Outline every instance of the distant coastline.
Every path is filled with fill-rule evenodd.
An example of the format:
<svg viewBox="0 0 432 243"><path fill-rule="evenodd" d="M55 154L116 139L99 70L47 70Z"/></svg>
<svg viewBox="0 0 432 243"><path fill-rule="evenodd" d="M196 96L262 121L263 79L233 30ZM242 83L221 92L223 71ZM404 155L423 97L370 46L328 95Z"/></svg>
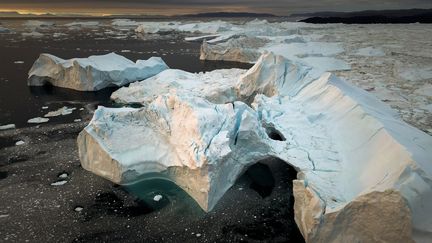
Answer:
<svg viewBox="0 0 432 243"><path fill-rule="evenodd" d="M315 13L297 14L291 16L296 17L303 17L305 18L299 21L302 22L320 24L334 23L355 24L397 24L420 23L432 23L432 9L410 9L406 10L393 10L371 11L349 12L319 12Z"/></svg>

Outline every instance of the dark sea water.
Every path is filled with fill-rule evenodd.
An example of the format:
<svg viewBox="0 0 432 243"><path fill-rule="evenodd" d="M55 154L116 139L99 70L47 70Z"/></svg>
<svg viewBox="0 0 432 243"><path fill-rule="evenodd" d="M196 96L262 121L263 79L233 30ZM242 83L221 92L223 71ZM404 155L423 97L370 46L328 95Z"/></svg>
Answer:
<svg viewBox="0 0 432 243"><path fill-rule="evenodd" d="M70 115L50 118L50 124L70 122L81 117L84 112L79 110L87 106L110 105L109 97L115 89L110 88L96 92L79 92L67 89L52 87L27 87L27 74L33 63L41 53L49 53L65 59L105 54L111 52L115 52L134 61L138 59L146 59L152 56L161 56L170 68L180 69L192 72L198 72L224 68L250 68L248 64L224 62L204 61L199 60L200 43L184 41L184 35L173 33L167 33L163 35L136 35L132 26L118 27L111 25L111 20L46 20L54 25L38 27L29 26L27 20L1 20L0 26L10 29L11 33L0 33L0 125L14 123L17 127L34 126L27 123L28 119L40 116L64 106L78 108ZM66 26L73 21L97 21L98 25L86 26ZM29 37L24 35L33 31L43 33L43 37ZM48 105L48 109L41 108Z"/></svg>

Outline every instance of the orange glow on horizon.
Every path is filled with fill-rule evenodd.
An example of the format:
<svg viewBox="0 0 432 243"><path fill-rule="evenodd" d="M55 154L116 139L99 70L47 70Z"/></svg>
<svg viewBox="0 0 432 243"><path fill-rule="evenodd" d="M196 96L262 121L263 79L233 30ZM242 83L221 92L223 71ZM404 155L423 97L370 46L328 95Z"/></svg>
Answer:
<svg viewBox="0 0 432 243"><path fill-rule="evenodd" d="M79 14L95 16L103 16L116 14L121 15L138 15L136 14L145 15L168 15L189 14L193 14L205 12L258 12L269 13L262 9L252 9L248 7L240 6L236 6L222 7L224 6L201 8L203 7L186 7L180 8L177 6L160 8L154 7L150 8L148 7L126 8L107 8L103 9L99 8L53 8L51 9L35 7L29 8L21 7L6 7L0 8L0 12L17 12L21 14L33 14L37 15L50 14Z"/></svg>

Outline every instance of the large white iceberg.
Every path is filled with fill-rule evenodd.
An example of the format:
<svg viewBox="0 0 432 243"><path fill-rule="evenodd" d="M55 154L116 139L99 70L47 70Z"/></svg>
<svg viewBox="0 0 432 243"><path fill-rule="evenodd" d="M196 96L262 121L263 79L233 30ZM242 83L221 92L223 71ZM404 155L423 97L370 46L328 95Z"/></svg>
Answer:
<svg viewBox="0 0 432 243"><path fill-rule="evenodd" d="M189 22L185 23L177 22L145 22L140 24L135 30L135 32L143 34L151 34L167 32L173 31L195 33L203 33L212 34L234 30L237 30L232 24L224 21L216 20L218 21L200 22Z"/></svg>
<svg viewBox="0 0 432 243"><path fill-rule="evenodd" d="M115 99L133 103L143 103L143 108L111 108L99 107L90 123L78 136L79 157L84 168L117 183L125 184L156 175L171 180L193 197L204 210L210 211L222 196L248 167L261 160L272 157L285 161L298 171L298 178L294 181L295 219L307 242L410 242L414 239L420 243L432 240L432 137L401 121L391 109L370 94L351 85L329 73L325 73L316 78L317 72L312 68L266 52L251 69L240 75L238 70L212 72L216 82L228 82L219 91L209 82L199 83L204 78L209 79L212 74L199 75L176 71L166 71L155 77L122 89L112 95ZM206 92L223 92L225 99L216 101Z"/></svg>
<svg viewBox="0 0 432 243"><path fill-rule="evenodd" d="M168 67L160 57L152 57L147 60L138 60L134 62L122 56L110 52L109 54L97 56L91 56L87 58L77 58L65 60L49 54L41 54L35 62L29 72L28 77L28 86L41 86L48 83L55 86L83 91L94 91L113 86L122 86L135 81L142 80L157 74L168 68Z"/></svg>

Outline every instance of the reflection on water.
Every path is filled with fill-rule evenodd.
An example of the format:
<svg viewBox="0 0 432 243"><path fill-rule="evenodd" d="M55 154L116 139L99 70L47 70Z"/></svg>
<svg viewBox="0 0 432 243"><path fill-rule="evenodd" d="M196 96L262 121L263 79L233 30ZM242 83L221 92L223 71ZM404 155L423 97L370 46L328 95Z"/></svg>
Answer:
<svg viewBox="0 0 432 243"><path fill-rule="evenodd" d="M124 186L124 189L131 194L135 196L142 202L154 211L159 210L165 207L171 203L177 207L184 204L193 205L192 208L196 208L197 212L202 211L198 204L183 190L171 181L164 179L152 178L154 179L147 179L130 185Z"/></svg>

